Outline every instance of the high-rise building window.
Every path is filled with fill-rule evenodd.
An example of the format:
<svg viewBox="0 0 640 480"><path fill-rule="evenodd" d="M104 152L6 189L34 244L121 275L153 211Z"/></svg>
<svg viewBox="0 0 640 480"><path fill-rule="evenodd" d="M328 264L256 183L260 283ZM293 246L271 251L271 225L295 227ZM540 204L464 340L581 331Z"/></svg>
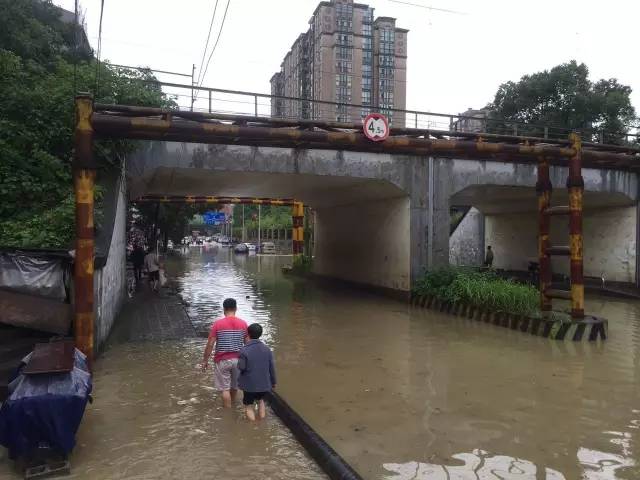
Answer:
<svg viewBox="0 0 640 480"><path fill-rule="evenodd" d="M336 62L336 71L339 73L352 73L352 62L348 61L344 61L342 60Z"/></svg>
<svg viewBox="0 0 640 480"><path fill-rule="evenodd" d="M346 3L336 3L335 6L336 10L336 14L340 16L348 16L352 17L353 15L353 8L352 4Z"/></svg>
<svg viewBox="0 0 640 480"><path fill-rule="evenodd" d="M351 91L349 87L341 86L337 87L336 88L336 101L338 102L342 102L349 103L350 101L351 95Z"/></svg>
<svg viewBox="0 0 640 480"><path fill-rule="evenodd" d="M363 64L362 69L362 74L363 78L365 76L370 77L372 74L372 66L367 64Z"/></svg>
<svg viewBox="0 0 640 480"><path fill-rule="evenodd" d="M395 49L394 50L394 45L393 43L385 42L380 42L380 54L384 54L389 55L394 53Z"/></svg>
<svg viewBox="0 0 640 480"><path fill-rule="evenodd" d="M363 23L362 28L362 34L366 36L371 36L372 32L372 28L370 23Z"/></svg>
<svg viewBox="0 0 640 480"><path fill-rule="evenodd" d="M346 47L337 47L336 52L336 58L339 60L350 60L352 57L352 51L350 48Z"/></svg>
<svg viewBox="0 0 640 480"><path fill-rule="evenodd" d="M353 47L353 36L349 34L340 33L338 34L337 35L337 44L341 46Z"/></svg>
<svg viewBox="0 0 640 480"><path fill-rule="evenodd" d="M381 78L393 79L393 77L394 69L390 67L380 67L379 72Z"/></svg>
<svg viewBox="0 0 640 480"><path fill-rule="evenodd" d="M337 105L336 108L336 121L340 122L344 122L348 121L348 107L345 105Z"/></svg>
<svg viewBox="0 0 640 480"><path fill-rule="evenodd" d="M395 38L395 33L393 29L389 28L382 28L380 34L380 38L382 42L393 42Z"/></svg>
<svg viewBox="0 0 640 480"><path fill-rule="evenodd" d="M362 93L362 105L370 105L372 100L371 90L364 90L363 88Z"/></svg>
<svg viewBox="0 0 640 480"><path fill-rule="evenodd" d="M363 64L370 65L372 64L373 58L373 52L370 50L364 50L362 51L363 59Z"/></svg>
<svg viewBox="0 0 640 480"><path fill-rule="evenodd" d="M353 30L352 20L344 18L338 17L336 19L337 25L337 29L338 31L349 32Z"/></svg>
<svg viewBox="0 0 640 480"><path fill-rule="evenodd" d="M385 67L393 67L394 65L394 56L390 55L381 55L383 54L379 55L379 62L380 66Z"/></svg>
<svg viewBox="0 0 640 480"><path fill-rule="evenodd" d="M367 8L363 16L363 22L366 23L372 23L373 21L373 8Z"/></svg>
<svg viewBox="0 0 640 480"><path fill-rule="evenodd" d="M372 88L372 78L370 77L364 77L363 75L362 80L362 89L365 90L363 89L371 90Z"/></svg>
<svg viewBox="0 0 640 480"><path fill-rule="evenodd" d="M349 87L350 89L352 82L352 78L350 75L342 74L336 74L336 86L342 86Z"/></svg>
<svg viewBox="0 0 640 480"><path fill-rule="evenodd" d="M392 104L393 102L393 92L389 91L381 91L380 95L381 97L381 102L385 104Z"/></svg>

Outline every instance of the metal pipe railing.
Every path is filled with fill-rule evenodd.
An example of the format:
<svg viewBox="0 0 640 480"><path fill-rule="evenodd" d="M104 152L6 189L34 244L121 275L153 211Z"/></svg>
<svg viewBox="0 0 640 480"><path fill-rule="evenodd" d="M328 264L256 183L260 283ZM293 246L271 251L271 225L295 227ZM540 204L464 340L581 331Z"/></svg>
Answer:
<svg viewBox="0 0 640 480"><path fill-rule="evenodd" d="M246 124L253 123L281 127L315 127L332 130L361 130L361 123L331 122L319 120L298 120L259 116L238 115L218 113L195 112L160 108L102 104L98 103L94 107L96 112L114 112L126 116L163 116L170 115L188 120L202 121L209 120L217 120L221 122L231 122L237 124ZM540 137L529 137L486 133L480 132L476 133L444 130L398 127L391 126L391 135L404 135L429 138L443 138L454 139L458 138L469 139L481 139L485 141L499 141L513 143L543 144L565 146L569 144L568 139L551 140ZM584 142L584 146L594 150L606 150L611 152L630 153L640 153L640 147L626 147L615 145L603 145Z"/></svg>
<svg viewBox="0 0 640 480"><path fill-rule="evenodd" d="M574 130L564 127L550 125L534 124L510 120L422 111L408 109L384 108L384 110L396 114L404 115L404 124L410 122L409 118L413 116L413 124L416 129L420 117L431 117L435 119L440 119L449 124L449 131L455 131L458 123L464 121L475 122L497 129L508 130L512 136L527 136L526 131L539 131L539 137L546 139L562 137L564 139ZM252 97L252 101L245 103L254 105L254 114L258 116L258 98L268 99L272 102L295 102L296 110L301 110L302 103L317 106L338 107L355 110L373 110L372 105L366 105L286 96L273 94L198 86L194 86L194 90L207 92L209 97L214 93L247 97ZM594 129L577 129L582 136L589 135L593 140L597 138L598 142L589 142L594 144L601 143L609 136L618 135L613 133ZM177 83L141 79L140 81L157 84L168 88L189 89L193 87ZM632 139L640 140L640 133L628 133L621 135L628 143ZM234 103L243 103L245 102L223 99L219 100ZM272 108L273 103L259 105ZM306 119L300 115L296 115L291 118ZM208 109L211 113L211 104ZM491 131L490 127L484 129ZM331 115L335 118L335 114Z"/></svg>

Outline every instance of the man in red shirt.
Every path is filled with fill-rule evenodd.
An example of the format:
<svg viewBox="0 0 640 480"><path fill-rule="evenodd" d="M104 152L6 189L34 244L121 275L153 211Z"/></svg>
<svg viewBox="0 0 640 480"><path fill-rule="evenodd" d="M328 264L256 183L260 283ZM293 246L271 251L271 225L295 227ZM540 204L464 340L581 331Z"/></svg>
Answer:
<svg viewBox="0 0 640 480"><path fill-rule="evenodd" d="M224 317L214 322L210 332L204 354L202 366L203 373L208 367L208 363L215 344L214 363L214 384L217 390L222 392L223 403L225 407L229 408L236 396L239 372L237 364L240 350L244 345L247 335L247 325L245 321L235 316L237 309L236 299L228 298L223 301Z"/></svg>

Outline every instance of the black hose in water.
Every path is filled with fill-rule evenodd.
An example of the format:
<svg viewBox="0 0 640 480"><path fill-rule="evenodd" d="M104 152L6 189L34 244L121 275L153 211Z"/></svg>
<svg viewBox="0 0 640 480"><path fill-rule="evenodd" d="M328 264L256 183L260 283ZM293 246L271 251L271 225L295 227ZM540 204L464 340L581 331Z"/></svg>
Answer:
<svg viewBox="0 0 640 480"><path fill-rule="evenodd" d="M363 480L361 476L335 451L326 442L321 436L298 415L284 399L275 392L271 392L268 398L271 407L274 412L289 429L310 455L329 477L333 480Z"/></svg>

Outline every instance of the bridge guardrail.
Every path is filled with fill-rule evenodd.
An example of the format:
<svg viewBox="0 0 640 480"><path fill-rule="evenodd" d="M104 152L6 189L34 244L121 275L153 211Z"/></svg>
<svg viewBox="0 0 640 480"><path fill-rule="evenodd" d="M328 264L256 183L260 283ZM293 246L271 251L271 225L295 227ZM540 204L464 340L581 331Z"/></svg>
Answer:
<svg viewBox="0 0 640 480"><path fill-rule="evenodd" d="M482 116L469 116L462 114L451 114L405 109L381 109L366 105L309 99L255 92L250 92L144 79L138 80L159 85L163 91L175 104L178 109L211 113L253 117L267 117L285 120L308 120L347 123L360 123L365 115L375 110L390 117L392 127L401 127L448 132L473 133L486 133L522 137L533 137L561 142L566 142L569 134L575 130L553 125L542 125ZM597 129L582 129L578 131L584 141L599 144L627 145L640 144L640 128L631 125L626 133L621 135ZM152 69L140 69L152 72L171 73ZM112 66L116 68L132 69L137 67Z"/></svg>

